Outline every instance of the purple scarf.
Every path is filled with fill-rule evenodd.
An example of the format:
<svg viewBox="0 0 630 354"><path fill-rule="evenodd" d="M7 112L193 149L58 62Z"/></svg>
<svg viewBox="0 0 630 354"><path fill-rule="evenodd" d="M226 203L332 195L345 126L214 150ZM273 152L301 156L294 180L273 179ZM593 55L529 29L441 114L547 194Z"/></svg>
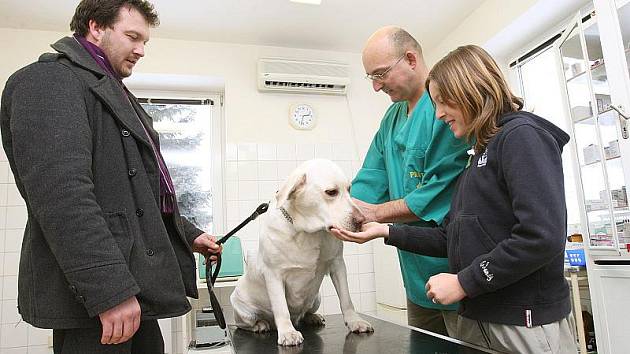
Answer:
<svg viewBox="0 0 630 354"><path fill-rule="evenodd" d="M158 163L158 167L160 172L160 209L163 214L172 214L175 209L176 200L173 182L167 167L158 147L153 140L148 132L141 119L139 119L151 145L155 156ZM116 73L104 52L100 48L83 37L75 33L74 37L86 50L99 66L112 78L116 80L130 101L132 100L131 94L122 82L122 78Z"/></svg>

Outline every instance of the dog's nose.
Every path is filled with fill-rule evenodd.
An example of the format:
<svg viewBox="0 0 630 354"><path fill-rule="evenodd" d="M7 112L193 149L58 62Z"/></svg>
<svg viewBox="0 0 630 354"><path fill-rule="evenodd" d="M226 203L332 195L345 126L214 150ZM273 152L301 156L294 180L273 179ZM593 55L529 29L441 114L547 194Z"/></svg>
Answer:
<svg viewBox="0 0 630 354"><path fill-rule="evenodd" d="M356 226L359 231L366 220L366 218L364 214L357 208L353 208L352 219L353 224Z"/></svg>
<svg viewBox="0 0 630 354"><path fill-rule="evenodd" d="M359 213L353 218L355 223L359 225L364 225L362 224L366 221L366 217L361 213Z"/></svg>

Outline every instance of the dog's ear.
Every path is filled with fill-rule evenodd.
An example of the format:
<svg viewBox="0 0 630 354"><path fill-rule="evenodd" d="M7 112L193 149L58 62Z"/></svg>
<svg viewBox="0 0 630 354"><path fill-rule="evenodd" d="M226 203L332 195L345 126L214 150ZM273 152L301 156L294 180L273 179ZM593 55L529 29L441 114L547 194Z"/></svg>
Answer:
<svg viewBox="0 0 630 354"><path fill-rule="evenodd" d="M282 187L276 194L277 205L282 206L286 201L294 198L297 192L298 192L305 186L306 182L306 174L302 174L300 175L292 176Z"/></svg>

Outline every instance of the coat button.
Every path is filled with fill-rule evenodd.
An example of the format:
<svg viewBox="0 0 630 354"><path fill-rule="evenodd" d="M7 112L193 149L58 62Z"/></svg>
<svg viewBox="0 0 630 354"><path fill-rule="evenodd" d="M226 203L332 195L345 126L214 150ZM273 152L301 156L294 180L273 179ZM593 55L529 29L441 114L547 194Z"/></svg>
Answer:
<svg viewBox="0 0 630 354"><path fill-rule="evenodd" d="M136 214L138 217L142 217L144 213L144 210L140 208L136 210Z"/></svg>
<svg viewBox="0 0 630 354"><path fill-rule="evenodd" d="M71 291L73 294L77 294L78 293L77 288L73 285L72 285L69 287Z"/></svg>
<svg viewBox="0 0 630 354"><path fill-rule="evenodd" d="M154 255L154 251L152 249L148 249L147 248L146 253L148 256L152 256Z"/></svg>
<svg viewBox="0 0 630 354"><path fill-rule="evenodd" d="M128 175L131 177L135 176L137 173L137 169L133 168L132 168L128 171Z"/></svg>
<svg viewBox="0 0 630 354"><path fill-rule="evenodd" d="M130 132L128 130L124 129L121 132L121 133L123 137L127 137L130 136Z"/></svg>
<svg viewBox="0 0 630 354"><path fill-rule="evenodd" d="M85 302L85 298L81 295L78 295L75 297L77 301L83 303Z"/></svg>

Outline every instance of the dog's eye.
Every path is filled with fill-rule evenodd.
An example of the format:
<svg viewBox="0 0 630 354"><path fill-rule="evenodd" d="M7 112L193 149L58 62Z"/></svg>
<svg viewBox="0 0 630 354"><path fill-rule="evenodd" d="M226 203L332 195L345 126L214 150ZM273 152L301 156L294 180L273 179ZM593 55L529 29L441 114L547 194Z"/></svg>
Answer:
<svg viewBox="0 0 630 354"><path fill-rule="evenodd" d="M338 190L336 189L329 189L331 190L326 190L325 193L329 196L334 197L338 195Z"/></svg>

